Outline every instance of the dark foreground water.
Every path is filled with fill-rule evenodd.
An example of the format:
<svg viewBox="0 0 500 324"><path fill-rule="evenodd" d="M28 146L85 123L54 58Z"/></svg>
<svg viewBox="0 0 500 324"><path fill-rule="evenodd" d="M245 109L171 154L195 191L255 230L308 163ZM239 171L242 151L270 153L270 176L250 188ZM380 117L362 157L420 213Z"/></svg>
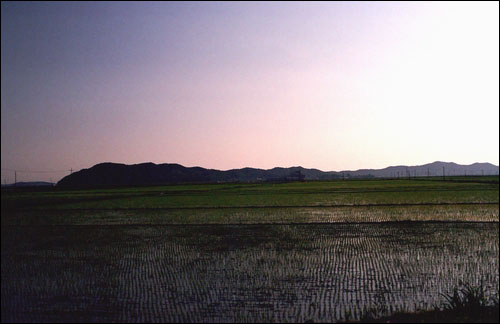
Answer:
<svg viewBox="0 0 500 324"><path fill-rule="evenodd" d="M374 224L271 225L143 226L3 226L1 234L1 322L303 322L309 320L328 322L349 318L359 318L364 310L371 309L381 315L400 310L427 309L444 301L440 293L449 293L462 282L477 285L482 283L490 295L499 291L499 223L382 223Z"/></svg>

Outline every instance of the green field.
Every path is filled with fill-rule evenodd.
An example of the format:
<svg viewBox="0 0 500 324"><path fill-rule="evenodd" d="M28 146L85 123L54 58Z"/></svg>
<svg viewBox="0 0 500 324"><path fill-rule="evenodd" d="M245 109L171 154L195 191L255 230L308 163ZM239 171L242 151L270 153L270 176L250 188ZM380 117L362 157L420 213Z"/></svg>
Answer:
<svg viewBox="0 0 500 324"><path fill-rule="evenodd" d="M304 322L309 320L327 322L361 318L366 311L376 309L380 317L399 311L429 310L443 301L442 294L449 294L462 283L484 286L488 297L499 296L499 190L498 177L475 177L461 179L377 180L244 184L175 185L170 186L73 190L56 188L44 189L2 189L1 305L3 322Z"/></svg>
<svg viewBox="0 0 500 324"><path fill-rule="evenodd" d="M18 191L14 190L2 192L2 210L7 210L2 217L2 224L24 224L32 222L39 224L190 224L216 223L229 224L236 223L363 222L410 220L479 221L498 221L499 184L494 178L486 177L467 182L432 180L373 180L262 184L233 184L189 185L83 190Z"/></svg>

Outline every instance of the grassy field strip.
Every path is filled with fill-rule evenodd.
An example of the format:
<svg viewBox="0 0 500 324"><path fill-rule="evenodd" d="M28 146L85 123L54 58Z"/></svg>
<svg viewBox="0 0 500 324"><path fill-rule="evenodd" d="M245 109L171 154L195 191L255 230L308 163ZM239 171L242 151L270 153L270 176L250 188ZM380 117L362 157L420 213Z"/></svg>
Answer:
<svg viewBox="0 0 500 324"><path fill-rule="evenodd" d="M188 195L139 194L128 196L118 195L60 197L19 197L2 199L2 209L27 208L49 208L57 206L65 208L82 208L86 205L90 208L98 208L105 205L109 208L121 208L117 204L127 200L125 206L144 205L149 204L151 208L158 207L168 207L168 205L179 205L179 203L190 203L185 207L196 207L192 203L204 204L199 207L207 207L211 201L215 208L228 206L236 207L235 202L245 203L247 207L253 207L248 203L255 202L265 203L266 202L285 207L290 205L285 202L296 201L299 207L301 202L311 205L321 205L321 201L326 202L330 201L337 205L343 205L347 202L351 205L382 204L400 204L408 202L412 204L417 203L468 203L479 202L485 203L498 202L498 191L492 190L486 193L465 191L459 194L454 194L449 191L438 195L433 194L419 195L415 192L404 193L404 198L402 192L386 192L374 191L362 193L356 192L330 194L314 194L302 195L294 197L297 193L289 194L282 193L273 195L264 195L260 193L253 195L248 194Z"/></svg>
<svg viewBox="0 0 500 324"><path fill-rule="evenodd" d="M154 190L138 190L128 191L111 189L107 191L102 191L98 192L81 190L82 191L61 191L39 192L23 193L25 192L13 192L12 195L19 196L59 196L63 197L68 196L86 196L129 195L138 195L136 194L153 195L163 193L170 195L197 194L208 194L221 192L226 193L249 194L267 194L271 193L294 194L305 194L322 192L327 193L372 192L376 191L385 192L414 191L451 191L474 190L498 190L498 185L456 186L404 186L396 187L386 186L367 188L348 187L346 188L339 187L295 188L273 187L268 187L262 185L254 188L248 186L244 186L236 188L216 188L209 190L203 190L194 188L181 190L172 188L159 187Z"/></svg>
<svg viewBox="0 0 500 324"><path fill-rule="evenodd" d="M499 201L498 190L452 191L448 190L437 192L432 191L398 192L385 192L377 191L358 193L343 193L297 194L241 195L237 193L224 193L197 195L168 195L160 193L156 195L139 194L128 196L114 196L110 195L91 197L47 197L43 198L37 197L2 196L2 209L37 208L44 208L85 209L92 208L96 209L105 208L109 209L120 208L153 208L176 207L233 207L244 206L248 207L271 206L307 206L358 205L391 204L405 203L405 204L428 203L490 203Z"/></svg>
<svg viewBox="0 0 500 324"><path fill-rule="evenodd" d="M400 310L412 311L431 308L442 301L441 293L449 294L461 282L485 285L488 297L498 291L499 283L498 267L499 239L498 224L421 224L413 226L402 224L352 224L289 226L179 226L98 226L86 228L79 226L2 228L2 267L1 314L2 322L71 322L76 318L87 322L306 322L329 322L360 317L364 309L386 305L380 314L388 314Z"/></svg>
<svg viewBox="0 0 500 324"><path fill-rule="evenodd" d="M281 206L313 206L395 204L402 203L446 203L499 202L499 184L469 183L454 183L434 181L380 180L357 181L306 182L273 184L226 184L170 186L104 189L96 190L62 191L58 188L42 191L2 190L2 209L38 208L43 209L60 208L64 209L137 208L217 207L258 207Z"/></svg>
<svg viewBox="0 0 500 324"><path fill-rule="evenodd" d="M91 195L114 193L126 193L185 192L216 192L223 191L236 192L245 190L252 191L288 191L345 190L349 191L356 190L383 189L399 188L411 190L421 188L451 189L464 188L499 188L498 179L496 183L469 183L434 181L417 181L395 180L365 180L363 181L339 181L317 182L297 182L276 184L270 183L248 184L214 184L198 185L194 184L141 187L123 187L104 189L88 189L70 190L62 188L52 188L56 191L36 191L30 194L47 194L64 195L93 194ZM22 191L13 191L17 194L22 194Z"/></svg>

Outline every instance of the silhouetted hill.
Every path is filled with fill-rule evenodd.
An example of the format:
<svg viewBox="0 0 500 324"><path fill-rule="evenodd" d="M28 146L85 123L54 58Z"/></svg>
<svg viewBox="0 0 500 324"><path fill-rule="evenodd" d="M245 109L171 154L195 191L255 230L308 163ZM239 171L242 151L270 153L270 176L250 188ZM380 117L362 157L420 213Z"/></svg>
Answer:
<svg viewBox="0 0 500 324"><path fill-rule="evenodd" d="M266 170L251 168L235 169L224 171L209 169L198 167L187 167L177 164L160 164L146 163L131 165L112 163L102 163L96 165L89 169L84 169L65 177L57 183L58 186L128 185L146 185L176 183L205 183L230 182L282 181L299 180L301 175L307 179L331 179L336 176L314 169L305 169L301 167L283 168L275 168L271 170Z"/></svg>
<svg viewBox="0 0 500 324"><path fill-rule="evenodd" d="M315 169L307 169L299 167L282 168L278 167L268 170L251 168L235 169L223 171L198 167L187 167L177 164L162 164L146 163L131 165L112 163L104 163L98 164L88 169L83 169L65 177L58 182L57 186L118 186L149 185L179 183L205 183L228 182L251 182L309 180L329 180L343 178L397 177L418 176L442 176L444 170L446 175L489 175L498 174L499 167L488 163L475 163L471 165L459 165L454 163L440 162L436 162L419 166L393 166L382 169L365 169L353 171L327 172Z"/></svg>

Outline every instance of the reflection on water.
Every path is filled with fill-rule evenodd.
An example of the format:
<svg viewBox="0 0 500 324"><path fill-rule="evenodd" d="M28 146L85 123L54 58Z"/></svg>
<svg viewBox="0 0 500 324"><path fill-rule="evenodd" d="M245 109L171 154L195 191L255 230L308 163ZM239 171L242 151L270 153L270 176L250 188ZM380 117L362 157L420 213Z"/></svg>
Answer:
<svg viewBox="0 0 500 324"><path fill-rule="evenodd" d="M498 263L499 244L498 223L480 224L382 224L199 226L96 226L2 227L2 278L1 297L2 321L82 321L223 322L316 321L329 322L349 317L359 318L364 309L375 308L382 314L400 310L427 309L443 301L442 293L450 293L461 281L476 285L482 281L490 295L499 290Z"/></svg>

